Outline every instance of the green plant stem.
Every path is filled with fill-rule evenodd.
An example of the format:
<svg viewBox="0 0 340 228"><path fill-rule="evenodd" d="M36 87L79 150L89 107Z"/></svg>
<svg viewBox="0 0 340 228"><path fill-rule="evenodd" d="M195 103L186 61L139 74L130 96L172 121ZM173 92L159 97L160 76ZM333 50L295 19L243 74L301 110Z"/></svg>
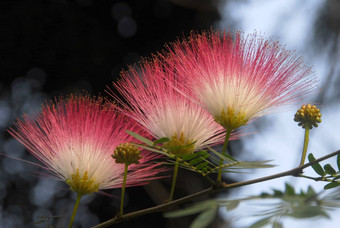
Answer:
<svg viewBox="0 0 340 228"><path fill-rule="evenodd" d="M174 206L199 197L200 196L212 193L224 191L228 190L232 188L240 187L262 182L282 177L287 176L293 176L298 177L303 169L334 156L340 154L340 150L334 152L301 166L295 168L287 171L268 176L247 181L238 182L230 184L223 184L217 187L211 187L207 189L201 191L170 202L159 205L149 208L144 209L126 214L120 217L116 217L106 221L91 228L101 228L108 227L114 224L130 219L159 211L163 211L172 206Z"/></svg>
<svg viewBox="0 0 340 228"><path fill-rule="evenodd" d="M122 188L121 197L120 209L119 216L123 215L124 198L125 192L126 181L127 179L128 165L129 164L125 163L124 175Z"/></svg>
<svg viewBox="0 0 340 228"><path fill-rule="evenodd" d="M300 165L301 167L304 163L306 157L307 151L309 140L309 131L310 129L308 125L306 124L305 128L304 143L302 155L300 163Z"/></svg>
<svg viewBox="0 0 340 228"><path fill-rule="evenodd" d="M73 222L78 208L80 201L80 200L82 196L83 195L77 194L77 198L75 203L72 215L69 223L68 228L72 228Z"/></svg>
<svg viewBox="0 0 340 228"><path fill-rule="evenodd" d="M327 178L335 178L332 176L328 176L316 177L312 177L303 175L299 175L300 177L313 180L316 181L332 182L333 181Z"/></svg>
<svg viewBox="0 0 340 228"><path fill-rule="evenodd" d="M169 197L169 201L168 199L169 202L172 201L175 188L177 177L179 165L179 160L177 157L174 169L173 178L172 182L171 189Z"/></svg>
<svg viewBox="0 0 340 228"><path fill-rule="evenodd" d="M232 130L228 129L227 128L226 133L225 139L222 151L222 155L226 155L226 152L227 148L231 133ZM219 170L216 182L216 185L220 185L222 181L222 172L223 168L221 167ZM220 161L220 166L222 166L224 161L223 160L222 158Z"/></svg>

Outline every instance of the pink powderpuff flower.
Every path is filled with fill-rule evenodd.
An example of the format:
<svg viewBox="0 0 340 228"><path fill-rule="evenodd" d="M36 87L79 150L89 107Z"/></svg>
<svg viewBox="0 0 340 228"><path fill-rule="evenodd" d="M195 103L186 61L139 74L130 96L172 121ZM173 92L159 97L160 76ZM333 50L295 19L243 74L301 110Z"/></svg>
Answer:
<svg viewBox="0 0 340 228"><path fill-rule="evenodd" d="M177 147L191 144L192 146L178 150L171 153L187 154L203 148L208 145L214 145L223 142L225 136L223 128L214 122L212 116L197 104L188 99L180 93L174 87L182 82L177 81L173 68L161 64L156 57L150 62L145 61L138 67L130 67L129 72L122 72L122 79L114 85L126 102L120 102L123 106L122 111L142 125L151 134L156 138L161 138L165 137L171 139L166 145Z"/></svg>
<svg viewBox="0 0 340 228"><path fill-rule="evenodd" d="M72 94L68 99L61 98L54 103L50 102L43 106L41 112L33 118L24 115L23 120L18 120L15 125L15 128L10 128L9 133L27 147L30 152L45 165L46 169L59 179L65 181L70 187L74 191L81 195L89 194L100 190L114 188L120 188L123 182L124 164L116 164L114 160L111 156L118 145L124 142L133 141L133 138L125 132L125 129L130 130L145 135L139 126L132 120L124 116L118 114L112 104L105 104L102 97L92 98L87 95L74 96ZM158 164L149 163L158 156L151 153L142 152L143 159L139 160L139 164L130 164L129 169L127 185L131 186L145 184L149 181L155 179L155 175L162 171Z"/></svg>
<svg viewBox="0 0 340 228"><path fill-rule="evenodd" d="M264 115L280 106L294 103L304 95L309 93L315 89L316 79L309 67L303 65L302 57L297 57L294 52L285 50L279 43L271 40L266 40L255 33L245 37L241 32L237 32L233 38L231 33L221 33L215 30L209 33L205 32L201 34L192 33L188 39L170 44L163 54L163 60L172 65L181 81L185 91L190 90L196 100L214 117L215 121L230 131L247 124L250 119Z"/></svg>

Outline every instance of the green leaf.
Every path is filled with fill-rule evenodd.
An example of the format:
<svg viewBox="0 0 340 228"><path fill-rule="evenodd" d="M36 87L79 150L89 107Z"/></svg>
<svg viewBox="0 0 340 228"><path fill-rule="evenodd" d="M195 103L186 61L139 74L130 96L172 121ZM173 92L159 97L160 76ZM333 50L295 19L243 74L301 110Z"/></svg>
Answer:
<svg viewBox="0 0 340 228"><path fill-rule="evenodd" d="M257 161L249 162L241 161L237 163L235 163L234 167L237 168L247 169L262 168L268 168L275 167L275 165L267 164L265 164L272 161L270 160L266 160L264 161Z"/></svg>
<svg viewBox="0 0 340 228"><path fill-rule="evenodd" d="M180 163L180 167L183 168L196 172L200 173L201 175L206 176L207 173L215 168L215 165L207 159L211 156L210 155L207 151L199 151L192 154L178 155L176 155L176 157L181 158Z"/></svg>
<svg viewBox="0 0 340 228"><path fill-rule="evenodd" d="M230 211L238 207L238 206L240 202L239 200L232 200L231 202L230 200L226 206L227 211Z"/></svg>
<svg viewBox="0 0 340 228"><path fill-rule="evenodd" d="M236 159L231 156L227 154L223 155L210 147L207 147L211 152L221 159L223 159L225 161L237 161Z"/></svg>
<svg viewBox="0 0 340 228"><path fill-rule="evenodd" d="M193 166L198 164L202 162L204 160L200 157L198 157L194 159L189 162L190 165L194 165Z"/></svg>
<svg viewBox="0 0 340 228"><path fill-rule="evenodd" d="M215 207L212 207L202 213L197 217L195 219L190 226L190 228L204 228L208 226L216 217L217 212L218 210L218 206L213 206Z"/></svg>
<svg viewBox="0 0 340 228"><path fill-rule="evenodd" d="M250 226L250 228L261 228L269 223L272 217L272 216L268 217L267 217L259 220Z"/></svg>
<svg viewBox="0 0 340 228"><path fill-rule="evenodd" d="M168 218L180 217L194 214L199 213L206 210L209 207L213 207L217 205L217 202L214 200L208 200L210 201L205 201L183 209L174 211L172 212L165 213L164 216Z"/></svg>
<svg viewBox="0 0 340 228"><path fill-rule="evenodd" d="M324 186L324 188L325 190L333 188L340 186L340 183L336 182L331 182L333 183L330 183Z"/></svg>
<svg viewBox="0 0 340 228"><path fill-rule="evenodd" d="M283 228L283 225L280 223L276 221L274 222L272 227L275 228Z"/></svg>
<svg viewBox="0 0 340 228"><path fill-rule="evenodd" d="M340 172L340 154L338 154L337 157L337 163L338 169Z"/></svg>
<svg viewBox="0 0 340 228"><path fill-rule="evenodd" d="M314 190L311 186L309 186L307 192L306 196L309 197L316 196L316 194Z"/></svg>
<svg viewBox="0 0 340 228"><path fill-rule="evenodd" d="M321 207L317 206L311 206L306 204L302 204L296 207L293 207L293 211L291 213L287 214L288 216L296 218L309 218L313 217L322 216L326 217L328 216L327 214Z"/></svg>
<svg viewBox="0 0 340 228"><path fill-rule="evenodd" d="M340 179L340 175L338 175L334 177L333 181Z"/></svg>
<svg viewBox="0 0 340 228"><path fill-rule="evenodd" d="M297 195L304 196L306 195L304 191L302 190L300 190L300 194Z"/></svg>
<svg viewBox="0 0 340 228"><path fill-rule="evenodd" d="M127 131L125 132L129 134L136 139L150 146L153 146L154 144L155 143L150 140L134 132L128 130L124 130Z"/></svg>
<svg viewBox="0 0 340 228"><path fill-rule="evenodd" d="M166 142L170 141L170 139L166 137L162 137L164 138L160 138L155 141L154 140L154 144L162 144Z"/></svg>
<svg viewBox="0 0 340 228"><path fill-rule="evenodd" d="M199 152L195 152L190 154L176 155L178 156L184 160L187 161L191 160L197 157L203 156L208 153L205 152L207 151L197 151Z"/></svg>
<svg viewBox="0 0 340 228"><path fill-rule="evenodd" d="M289 195L295 195L295 191L293 187L287 183L285 183L285 193Z"/></svg>
<svg viewBox="0 0 340 228"><path fill-rule="evenodd" d="M204 168L208 167L209 163L208 162L205 162L201 163L195 167L199 170L206 169Z"/></svg>
<svg viewBox="0 0 340 228"><path fill-rule="evenodd" d="M325 176L326 173L325 172L319 163L315 163L317 164L313 164L312 167L316 173L320 175L321 176ZM309 163L310 162L314 161L316 160L311 152L308 156Z"/></svg>
<svg viewBox="0 0 340 228"><path fill-rule="evenodd" d="M143 145L139 144L134 144L137 146L144 149L155 152L161 154L162 154L169 157L174 158L174 155L171 154L157 149Z"/></svg>
<svg viewBox="0 0 340 228"><path fill-rule="evenodd" d="M279 197L283 196L283 192L279 190L275 189L274 190L273 188L274 196Z"/></svg>
<svg viewBox="0 0 340 228"><path fill-rule="evenodd" d="M192 171L201 173L204 176L207 174L205 173L214 168L215 168L214 164L207 160L210 156L210 154L206 151L199 151L192 154L178 155L176 156L182 159L182 162L181 160L180 165L181 167Z"/></svg>
<svg viewBox="0 0 340 228"><path fill-rule="evenodd" d="M265 198L272 196L271 195L265 192L264 192L262 193L261 193L260 197Z"/></svg>
<svg viewBox="0 0 340 228"><path fill-rule="evenodd" d="M331 175L335 175L336 173L336 172L333 167L329 164L326 164L324 167L324 168L326 172L327 173Z"/></svg>
<svg viewBox="0 0 340 228"><path fill-rule="evenodd" d="M181 158L189 163L189 164L194 166L200 163L205 162L208 157L209 159L209 155L208 153L204 151L199 151L201 152L196 152L190 155L193 155L191 156L184 156ZM191 159L188 159L189 158Z"/></svg>

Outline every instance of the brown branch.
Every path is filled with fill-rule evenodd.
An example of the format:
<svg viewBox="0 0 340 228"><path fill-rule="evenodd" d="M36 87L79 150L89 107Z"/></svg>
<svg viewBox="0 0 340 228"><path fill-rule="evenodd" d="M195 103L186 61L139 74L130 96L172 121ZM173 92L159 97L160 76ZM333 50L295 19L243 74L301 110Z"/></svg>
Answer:
<svg viewBox="0 0 340 228"><path fill-rule="evenodd" d="M160 211L163 211L172 206L180 204L203 195L227 190L233 188L245 186L270 180L286 176L294 176L299 177L299 176L305 168L334 156L340 154L340 150L332 153L315 160L315 161L307 163L303 165L287 171L268 176L247 181L238 182L230 184L223 183L222 185L215 187L211 187L202 191L198 192L176 200L149 208L130 213L117 217L111 219L97 225L92 228L102 228L107 227L116 223L122 222L122 221L148 214Z"/></svg>

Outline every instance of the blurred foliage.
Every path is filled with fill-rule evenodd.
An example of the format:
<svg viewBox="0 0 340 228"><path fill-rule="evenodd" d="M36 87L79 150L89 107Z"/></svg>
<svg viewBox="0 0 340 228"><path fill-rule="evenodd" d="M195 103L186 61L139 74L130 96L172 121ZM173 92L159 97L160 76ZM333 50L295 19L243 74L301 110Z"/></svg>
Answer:
<svg viewBox="0 0 340 228"><path fill-rule="evenodd" d="M229 212L238 208L240 204L245 204L249 206L249 203L255 201L255 206L267 207L267 209L261 210L254 210L257 212L246 216L258 217L262 217L250 226L252 228L259 228L268 225L279 228L279 227L283 227L281 219L289 217L299 219L305 219L317 217L330 218L327 211L340 207L340 189L338 188L325 194L316 193L312 187L308 187L307 191L303 191L297 192L294 187L286 183L284 191L273 189L271 193L264 192L258 196L251 196L246 198L230 200L226 200L220 199L210 200L198 203L184 209L179 210L167 213L165 213L165 217L174 218L195 214L199 214L189 227L194 228L203 228L208 226L214 219L217 216L218 208L223 207ZM266 204L268 200L270 203Z"/></svg>
<svg viewBox="0 0 340 228"><path fill-rule="evenodd" d="M339 64L340 53L339 49L340 37L340 0L328 0L323 2L323 3L319 9L314 22L313 33L312 38L313 42L313 46L312 50L318 55L321 51L322 52L326 51L327 55L326 54L327 70L326 74L324 77L325 79L320 86L322 88L319 93L316 102L320 104L326 104L326 97L328 106L332 102L339 102L340 91L337 89L340 83L340 70L338 66ZM332 91L331 93L328 91Z"/></svg>
<svg viewBox="0 0 340 228"><path fill-rule="evenodd" d="M319 48L322 49L329 45L329 43L338 42L335 38L339 35L340 29L340 1L336 0L327 0L320 7L316 16L313 29L314 29L314 34L313 38L316 43L315 48ZM335 51L337 50L332 50Z"/></svg>

